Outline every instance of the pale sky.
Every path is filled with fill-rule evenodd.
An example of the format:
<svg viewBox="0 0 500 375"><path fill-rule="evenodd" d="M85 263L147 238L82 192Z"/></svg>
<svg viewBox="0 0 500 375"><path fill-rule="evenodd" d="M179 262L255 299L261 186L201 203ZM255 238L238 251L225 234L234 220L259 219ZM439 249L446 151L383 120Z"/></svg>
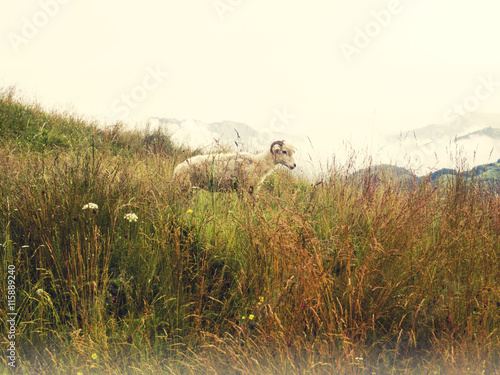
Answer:
<svg viewBox="0 0 500 375"><path fill-rule="evenodd" d="M500 113L500 21L500 2L492 0L419 0L362 1L318 0L305 1L275 0L148 0L144 1L108 0L25 0L6 4L0 15L0 86L16 84L21 94L35 99L47 107L73 111L85 115L133 122L148 116L190 119L211 122L227 120L243 122L261 130L272 125L279 112L285 120L286 130L322 140L404 130L445 122L450 113L465 105L467 111Z"/></svg>

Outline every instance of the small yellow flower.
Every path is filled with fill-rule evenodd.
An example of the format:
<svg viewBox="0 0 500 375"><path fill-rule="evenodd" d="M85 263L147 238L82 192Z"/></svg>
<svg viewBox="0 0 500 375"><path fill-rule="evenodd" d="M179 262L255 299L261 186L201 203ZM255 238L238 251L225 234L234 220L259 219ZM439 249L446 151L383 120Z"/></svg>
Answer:
<svg viewBox="0 0 500 375"><path fill-rule="evenodd" d="M241 319L244 320L247 318L244 316L243 315Z"/></svg>
<svg viewBox="0 0 500 375"><path fill-rule="evenodd" d="M253 320L255 316L252 314L250 314L248 318L251 320Z"/></svg>
<svg viewBox="0 0 500 375"><path fill-rule="evenodd" d="M96 360L98 357L96 353L93 353L91 357L92 357L93 360Z"/></svg>
<svg viewBox="0 0 500 375"><path fill-rule="evenodd" d="M193 210L191 209L189 209L185 212L188 213L193 213Z"/></svg>
<svg viewBox="0 0 500 375"><path fill-rule="evenodd" d="M77 375L83 375L83 373L82 372L78 372Z"/></svg>
<svg viewBox="0 0 500 375"><path fill-rule="evenodd" d="M264 297L260 296L262 297L259 297L259 301L260 303L264 302Z"/></svg>

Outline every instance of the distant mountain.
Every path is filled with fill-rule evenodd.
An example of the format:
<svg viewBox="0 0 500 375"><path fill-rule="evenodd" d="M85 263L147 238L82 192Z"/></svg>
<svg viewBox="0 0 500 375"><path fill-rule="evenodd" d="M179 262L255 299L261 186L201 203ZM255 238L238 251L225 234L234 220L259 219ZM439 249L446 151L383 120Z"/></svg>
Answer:
<svg viewBox="0 0 500 375"><path fill-rule="evenodd" d="M398 156L397 160L406 160L408 165L419 173L419 175L427 174L430 169L449 169L454 168L462 161L471 166L476 165L486 164L500 157L500 114L489 114L471 113L466 116L456 118L440 124L433 124L423 127L387 136L383 140L389 149Z"/></svg>
<svg viewBox="0 0 500 375"><path fill-rule="evenodd" d="M234 147L241 151L246 151L259 150L273 141L279 139L290 138L290 135L286 135L282 133L261 132L244 123L229 121L225 121L210 123L194 120L180 120L165 118L149 118L153 125L160 125L170 134L173 141L181 144L185 144L194 148L206 148L210 149L218 145L226 147Z"/></svg>
<svg viewBox="0 0 500 375"><path fill-rule="evenodd" d="M472 161L476 166L459 172L467 179L474 179L482 181L500 181L500 158L495 162L488 162L493 156L500 157L500 115L492 114L482 114L474 113L443 124L433 124L395 135L386 137L386 142L399 145L402 150L408 155L419 158L420 163L426 166L443 159L455 162L467 153L473 153L476 159ZM405 180L413 178L418 182L428 179L433 182L454 178L458 173L455 169L447 167L430 172L421 174L418 178L409 169L383 164L360 170L354 173L360 175L367 172L377 175L379 180L387 178ZM464 161L470 163L470 159Z"/></svg>
<svg viewBox="0 0 500 375"><path fill-rule="evenodd" d="M374 183L377 185L387 183L391 184L391 186L396 185L405 188L412 188L420 180L411 171L405 168L395 166L386 164L381 164L358 170L350 175L356 182L363 185Z"/></svg>
<svg viewBox="0 0 500 375"><path fill-rule="evenodd" d="M167 118L151 118L150 120L154 125L158 125L164 128L170 135L173 141L179 144L184 144L194 148L199 148L203 149L208 148L212 149L214 146L218 145L226 147L230 145L241 149L244 142L258 138L258 132L247 124L229 121L218 122L209 124L195 120L179 120Z"/></svg>
<svg viewBox="0 0 500 375"><path fill-rule="evenodd" d="M471 179L473 178L477 180L496 180L500 181L500 159L496 162L477 166L469 170L459 172L466 178ZM423 177L424 178L429 177L431 181L435 181L439 179L444 176L455 176L459 173L453 169L442 169Z"/></svg>
<svg viewBox="0 0 500 375"><path fill-rule="evenodd" d="M465 116L458 116L442 123L437 123L399 133L388 137L388 140L397 141L402 139L415 138L423 142L428 141L434 142L442 140L448 141L455 138L460 139L476 133L479 135L491 136L488 132L480 133L486 129L500 129L500 114L469 113Z"/></svg>
<svg viewBox="0 0 500 375"><path fill-rule="evenodd" d="M409 170L405 168L400 167L386 164L382 164L378 165L372 166L358 170L351 175L356 176L362 176L368 174L383 176L390 178L394 178L398 179L403 178L413 178L415 175Z"/></svg>
<svg viewBox="0 0 500 375"><path fill-rule="evenodd" d="M459 137L458 136L457 140L468 140L475 137L487 137L491 139L498 140L500 141L500 128L496 128L488 127Z"/></svg>
<svg viewBox="0 0 500 375"><path fill-rule="evenodd" d="M376 184L388 182L393 183L402 187L411 189L418 185L424 181L429 181L434 184L445 182L448 183L454 180L459 173L453 169L443 169L418 177L408 169L390 165L383 164L373 166L359 170L351 174L351 178L358 179L359 183L365 183L368 181L375 182ZM463 178L468 181L472 180L484 183L483 187L497 191L500 191L500 159L496 162L478 166L470 170L460 172Z"/></svg>

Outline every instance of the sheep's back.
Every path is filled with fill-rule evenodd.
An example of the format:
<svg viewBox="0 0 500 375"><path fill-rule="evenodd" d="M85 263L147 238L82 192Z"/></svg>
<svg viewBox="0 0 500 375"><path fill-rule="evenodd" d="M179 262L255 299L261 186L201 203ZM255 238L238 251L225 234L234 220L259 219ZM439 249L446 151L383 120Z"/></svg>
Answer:
<svg viewBox="0 0 500 375"><path fill-rule="evenodd" d="M253 167L254 162L251 154L242 153L238 154L224 154L202 155L196 156L189 159L180 164L174 171L174 177L181 178L187 178L193 186L197 186L203 188L212 188L225 190L228 189L238 188L249 185L252 179Z"/></svg>

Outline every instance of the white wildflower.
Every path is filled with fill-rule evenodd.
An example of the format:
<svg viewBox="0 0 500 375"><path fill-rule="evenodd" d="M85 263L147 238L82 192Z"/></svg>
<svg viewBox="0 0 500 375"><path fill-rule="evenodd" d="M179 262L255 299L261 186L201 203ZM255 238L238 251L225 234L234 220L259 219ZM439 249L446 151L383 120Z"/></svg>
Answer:
<svg viewBox="0 0 500 375"><path fill-rule="evenodd" d="M124 219L128 220L130 223L135 222L139 221L138 220L138 216L134 213L127 213L124 217Z"/></svg>
<svg viewBox="0 0 500 375"><path fill-rule="evenodd" d="M96 210L98 209L98 205L94 203L87 203L89 204L85 204L82 209L85 210L87 209Z"/></svg>

